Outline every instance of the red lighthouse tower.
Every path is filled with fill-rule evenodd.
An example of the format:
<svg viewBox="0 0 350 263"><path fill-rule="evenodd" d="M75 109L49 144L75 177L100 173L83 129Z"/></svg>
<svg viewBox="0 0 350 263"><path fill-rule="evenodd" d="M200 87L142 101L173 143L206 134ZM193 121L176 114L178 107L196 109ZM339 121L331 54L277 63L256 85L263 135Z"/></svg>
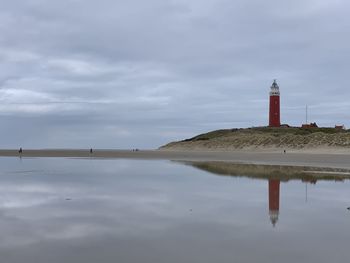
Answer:
<svg viewBox="0 0 350 263"><path fill-rule="evenodd" d="M278 220L279 213L279 209L280 189L280 180L272 179L270 179L269 182L269 214L272 225L275 226Z"/></svg>
<svg viewBox="0 0 350 263"><path fill-rule="evenodd" d="M280 127L280 94L279 87L276 81L275 79L271 87L270 95L270 99L269 118L269 126L272 127Z"/></svg>

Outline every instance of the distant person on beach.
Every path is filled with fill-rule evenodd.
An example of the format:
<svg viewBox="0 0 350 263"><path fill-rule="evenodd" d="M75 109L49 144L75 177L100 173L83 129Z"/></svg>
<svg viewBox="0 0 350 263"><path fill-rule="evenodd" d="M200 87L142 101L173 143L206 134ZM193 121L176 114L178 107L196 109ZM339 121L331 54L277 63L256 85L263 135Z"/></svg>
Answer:
<svg viewBox="0 0 350 263"><path fill-rule="evenodd" d="M94 153L93 152L93 149L91 147L90 149L90 154Z"/></svg>
<svg viewBox="0 0 350 263"><path fill-rule="evenodd" d="M284 150L284 154L286 154L286 150Z"/></svg>
<svg viewBox="0 0 350 263"><path fill-rule="evenodd" d="M21 154L22 154L23 150L22 152L22 148L20 148L18 152Z"/></svg>

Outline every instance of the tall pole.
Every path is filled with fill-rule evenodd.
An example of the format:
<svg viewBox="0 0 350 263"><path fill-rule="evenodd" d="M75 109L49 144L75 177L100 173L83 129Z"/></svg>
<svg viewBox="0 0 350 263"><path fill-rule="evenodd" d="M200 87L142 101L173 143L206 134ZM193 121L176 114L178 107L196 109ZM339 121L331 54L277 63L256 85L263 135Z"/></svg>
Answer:
<svg viewBox="0 0 350 263"><path fill-rule="evenodd" d="M308 105L306 105L306 124L308 124Z"/></svg>

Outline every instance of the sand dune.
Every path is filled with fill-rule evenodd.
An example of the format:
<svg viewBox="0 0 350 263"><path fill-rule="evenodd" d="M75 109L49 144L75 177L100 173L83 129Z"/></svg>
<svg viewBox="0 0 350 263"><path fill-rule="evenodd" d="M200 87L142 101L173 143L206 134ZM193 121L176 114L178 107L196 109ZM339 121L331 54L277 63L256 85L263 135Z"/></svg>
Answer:
<svg viewBox="0 0 350 263"><path fill-rule="evenodd" d="M290 128L277 128L259 127L261 128L241 129L235 129L219 130L199 135L189 139L170 143L161 147L162 149L173 150L199 150L210 151L208 150L221 151L251 150L264 151L280 151L285 149L291 152L307 152L314 153L323 152L346 153L350 152L350 132L345 130L338 130L331 128L318 128L312 129Z"/></svg>

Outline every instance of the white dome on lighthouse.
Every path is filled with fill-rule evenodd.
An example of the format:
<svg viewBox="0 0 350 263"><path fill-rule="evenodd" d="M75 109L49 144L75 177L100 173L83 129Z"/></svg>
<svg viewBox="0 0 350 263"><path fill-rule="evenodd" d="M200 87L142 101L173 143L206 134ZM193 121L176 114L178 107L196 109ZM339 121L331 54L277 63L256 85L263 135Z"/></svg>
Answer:
<svg viewBox="0 0 350 263"><path fill-rule="evenodd" d="M278 85L276 81L276 79L275 79L271 87L270 96L280 96L279 86Z"/></svg>

